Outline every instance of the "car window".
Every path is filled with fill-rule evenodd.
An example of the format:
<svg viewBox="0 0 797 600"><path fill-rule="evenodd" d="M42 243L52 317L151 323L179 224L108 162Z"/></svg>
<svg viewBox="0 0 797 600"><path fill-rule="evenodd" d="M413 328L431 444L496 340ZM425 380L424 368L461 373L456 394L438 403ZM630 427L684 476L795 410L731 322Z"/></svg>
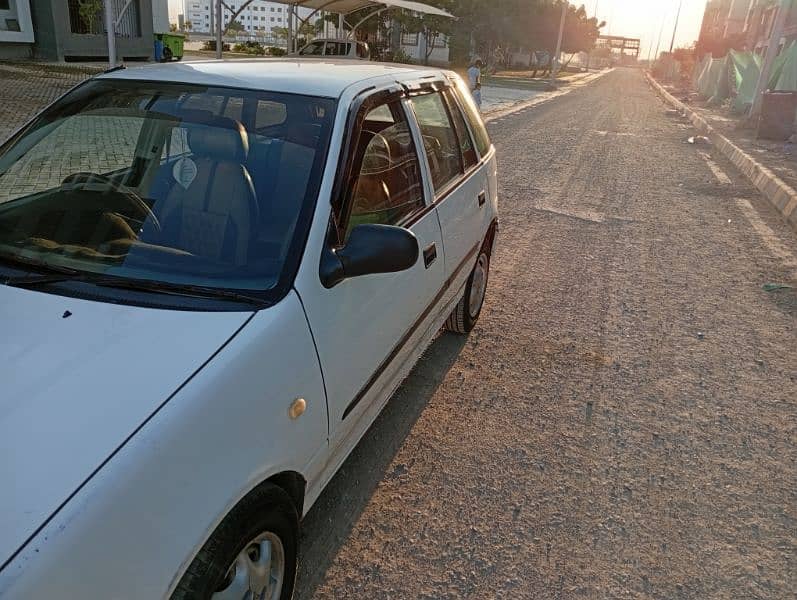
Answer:
<svg viewBox="0 0 797 600"><path fill-rule="evenodd" d="M408 216L424 206L423 188L418 156L403 108L398 102L376 108L366 115L358 139L353 172L357 174L352 185L350 203L351 207L346 236L355 226L366 223L391 225L399 223Z"/></svg>
<svg viewBox="0 0 797 600"><path fill-rule="evenodd" d="M436 192L441 191L462 175L462 167L459 143L448 115L443 98L438 92L413 98L412 102L421 131L431 174L433 186Z"/></svg>
<svg viewBox="0 0 797 600"><path fill-rule="evenodd" d="M347 51L348 44L336 42L327 42L326 47L325 54L329 56L342 56L346 55Z"/></svg>
<svg viewBox="0 0 797 600"><path fill-rule="evenodd" d="M325 43L322 41L314 42L310 44L300 51L300 54L305 55L323 55Z"/></svg>
<svg viewBox="0 0 797 600"><path fill-rule="evenodd" d="M162 82L95 80L76 89L39 116L21 136L3 147L0 156L0 258L36 261L81 272L174 284L268 292L282 281L299 257L293 250L309 226L329 142L335 105L332 100L307 96ZM257 113L272 126L261 132L245 119L234 118Z"/></svg>
<svg viewBox="0 0 797 600"><path fill-rule="evenodd" d="M451 90L446 90L444 94L446 98L451 117L459 142L464 167L466 171L478 163L478 158L471 136L460 108L455 100Z"/></svg>
<svg viewBox="0 0 797 600"><path fill-rule="evenodd" d="M456 95L459 100L474 137L475 143L480 155L484 156L489 152L492 145L487 131L479 111L473 99L472 95L463 80L458 80L456 90Z"/></svg>
<svg viewBox="0 0 797 600"><path fill-rule="evenodd" d="M285 123L287 116L287 108L284 103L262 100L258 100L256 109L255 120L255 127L258 131L263 128L278 125Z"/></svg>

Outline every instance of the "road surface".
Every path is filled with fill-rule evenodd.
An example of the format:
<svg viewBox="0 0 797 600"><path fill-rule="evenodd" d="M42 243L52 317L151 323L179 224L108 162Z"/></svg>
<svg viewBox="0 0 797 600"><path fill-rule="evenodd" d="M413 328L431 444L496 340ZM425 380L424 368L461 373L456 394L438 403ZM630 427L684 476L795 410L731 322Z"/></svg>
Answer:
<svg viewBox="0 0 797 600"><path fill-rule="evenodd" d="M636 70L616 70L585 88L490 123L501 167L501 233L482 320L469 339L443 334L434 344L305 519L299 587L301 599L462 598L787 598L797 588L795 549L797 538L797 294L794 289L763 290L769 282L797 286L797 237L743 178L709 148L686 145L690 127L670 117Z"/></svg>

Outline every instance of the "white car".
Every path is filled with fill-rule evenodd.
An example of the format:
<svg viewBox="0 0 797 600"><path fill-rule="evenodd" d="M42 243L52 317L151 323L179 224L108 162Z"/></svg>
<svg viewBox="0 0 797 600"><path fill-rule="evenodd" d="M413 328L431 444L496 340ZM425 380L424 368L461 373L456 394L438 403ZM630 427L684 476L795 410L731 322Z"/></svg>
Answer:
<svg viewBox="0 0 797 600"><path fill-rule="evenodd" d="M347 39L331 39L317 39L310 42L304 46L296 53L290 56L317 57L331 57L344 58L358 60L369 60L370 56L370 49L368 44L364 42Z"/></svg>
<svg viewBox="0 0 797 600"><path fill-rule="evenodd" d="M1 598L290 598L294 590L299 522L441 327L467 334L481 313L498 222L495 152L466 87L455 73L366 63L283 60L168 64L110 71L84 83L51 105L0 147L0 563Z"/></svg>

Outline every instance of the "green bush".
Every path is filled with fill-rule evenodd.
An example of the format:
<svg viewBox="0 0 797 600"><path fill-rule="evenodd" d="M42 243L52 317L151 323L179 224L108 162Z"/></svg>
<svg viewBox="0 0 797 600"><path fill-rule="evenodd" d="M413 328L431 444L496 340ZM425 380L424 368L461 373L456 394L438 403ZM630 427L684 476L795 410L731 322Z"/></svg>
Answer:
<svg viewBox="0 0 797 600"><path fill-rule="evenodd" d="M278 47L272 46L266 48L266 53L273 57L280 57L286 55L287 51L285 49Z"/></svg>
<svg viewBox="0 0 797 600"><path fill-rule="evenodd" d="M250 40L242 43L238 43L233 46L233 50L234 52L250 54L255 55L262 55L266 54L264 46L259 42L253 41Z"/></svg>
<svg viewBox="0 0 797 600"><path fill-rule="evenodd" d="M388 63L389 62L407 64L413 64L413 60L403 49L399 49L391 56L389 55L385 57Z"/></svg>
<svg viewBox="0 0 797 600"><path fill-rule="evenodd" d="M202 46L202 50L207 51L216 51L216 40L209 40L204 42ZM222 43L222 51L230 51L230 44L226 43Z"/></svg>

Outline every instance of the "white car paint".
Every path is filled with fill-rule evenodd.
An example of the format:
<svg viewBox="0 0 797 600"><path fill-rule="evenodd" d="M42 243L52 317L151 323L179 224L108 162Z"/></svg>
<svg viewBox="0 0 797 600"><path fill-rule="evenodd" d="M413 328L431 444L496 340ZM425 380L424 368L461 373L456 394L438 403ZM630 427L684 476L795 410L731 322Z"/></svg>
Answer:
<svg viewBox="0 0 797 600"><path fill-rule="evenodd" d="M324 63L319 61L274 63L271 71L245 60L228 63L173 64L125 70L104 77L188 82L332 96L339 104L316 209L293 290L279 304L255 313L204 313L135 308L77 300L0 286L0 308L4 296L37 312L19 312L19 331L30 337L30 322L51 310L58 324L42 318L41 330L50 331L81 315L95 339L117 339L122 330L140 351L116 363L110 355L76 366L69 398L84 394L81 405L98 410L106 406L105 389L127 380L138 364L145 375L127 388L111 420L113 430L96 434L101 440L71 440L86 450L82 479L74 467L71 481L55 479L49 495L66 504L43 507L27 521L37 534L21 548L19 538L2 549L18 553L0 572L0 597L72 597L155 598L169 595L193 557L231 507L262 481L279 472L299 472L307 482L303 511L310 507L428 345L458 301L476 257L465 256L456 269L440 229L459 227L459 237L477 247L497 215L497 188L494 150L482 158L477 174L487 178L488 198L482 219L467 226L440 223L437 207L412 228L422 243L439 243L437 261L426 271L422 260L406 273L357 277L327 291L319 282L319 262L331 213L330 201L350 104L364 91L434 77L442 80L451 75L434 69L396 68L369 63ZM48 383L58 355L75 352L74 338L42 338L45 348L38 362L18 361L20 372ZM32 482L47 479L49 466L70 463L71 455L46 435L35 450L41 461ZM394 348L394 357L347 419L340 418L353 396ZM306 399L309 409L297 420L290 420L287 409L297 396ZM2 456L15 456L31 442L20 433ZM140 328L136 334L120 325L135 317ZM410 123L424 164L425 157L415 123ZM53 392L43 404L56 407L59 398ZM5 541L6 521L0 516L0 540ZM93 427L79 429L86 438L95 436ZM427 204L434 197L426 174ZM26 466L23 462L7 475L13 478ZM25 511L25 499L19 494L16 507ZM0 359L9 347L0 337ZM29 416L12 424L23 430ZM6 408L0 399L0 428ZM73 422L93 417L73 414ZM406 332L406 345L395 348ZM61 320L65 308L74 314Z"/></svg>
<svg viewBox="0 0 797 600"><path fill-rule="evenodd" d="M0 563L4 563L104 460L247 320L247 313L203 313L157 310L95 302L0 286L0 314L2 318L0 408L0 477L4 490L0 497Z"/></svg>
<svg viewBox="0 0 797 600"><path fill-rule="evenodd" d="M296 293L290 293L281 303L255 314L243 329L200 371L86 484L7 568L0 572L0 597L137 598L161 598L227 511L250 489L271 474L288 470L311 474L319 472L325 457L327 421L323 385L307 323ZM306 399L308 407L304 415L295 421L288 417L289 404L298 396ZM252 314L230 313L227 318L248 319Z"/></svg>

